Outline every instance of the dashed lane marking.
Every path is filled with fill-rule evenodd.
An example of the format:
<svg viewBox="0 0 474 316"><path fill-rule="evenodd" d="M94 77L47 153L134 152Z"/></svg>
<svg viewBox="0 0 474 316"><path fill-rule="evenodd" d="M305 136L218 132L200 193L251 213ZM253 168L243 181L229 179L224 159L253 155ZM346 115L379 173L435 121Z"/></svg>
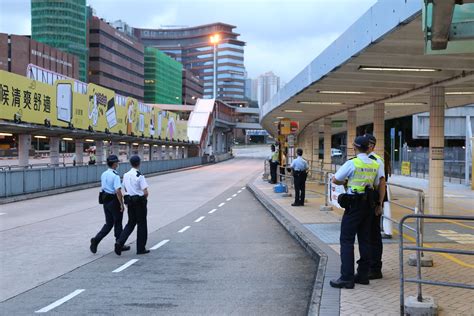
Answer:
<svg viewBox="0 0 474 316"><path fill-rule="evenodd" d="M118 268L112 271L114 273L118 273L124 270L132 265L138 261L140 260L138 259L132 259L126 263Z"/></svg>
<svg viewBox="0 0 474 316"><path fill-rule="evenodd" d="M241 193L242 191L243 190L238 190L239 191L236 193Z"/></svg>
<svg viewBox="0 0 474 316"><path fill-rule="evenodd" d="M191 226L187 226L183 227L180 231L179 229L178 233L182 233L189 229Z"/></svg>
<svg viewBox="0 0 474 316"><path fill-rule="evenodd" d="M202 216L200 217L193 222L197 223L201 221L206 217L204 216Z"/></svg>
<svg viewBox="0 0 474 316"><path fill-rule="evenodd" d="M225 202L223 202L219 204L218 207L223 207L221 206L225 205Z"/></svg>
<svg viewBox="0 0 474 316"><path fill-rule="evenodd" d="M238 194L233 194L232 197L236 197L237 195Z"/></svg>
<svg viewBox="0 0 474 316"><path fill-rule="evenodd" d="M78 289L66 296L41 309L34 312L37 313L45 313L63 304L69 300L80 294L86 290L84 289Z"/></svg>
<svg viewBox="0 0 474 316"><path fill-rule="evenodd" d="M232 198L230 197L225 200L228 201L232 200Z"/></svg>
<svg viewBox="0 0 474 316"><path fill-rule="evenodd" d="M240 188L243 190L244 190L247 188L245 187Z"/></svg>
<svg viewBox="0 0 474 316"><path fill-rule="evenodd" d="M150 248L151 250L155 250L161 247L170 241L171 240L164 240L162 241Z"/></svg>
<svg viewBox="0 0 474 316"><path fill-rule="evenodd" d="M214 213L216 210L217 212L217 209L213 209L207 213L211 214Z"/></svg>
<svg viewBox="0 0 474 316"><path fill-rule="evenodd" d="M2 215L6 215L8 213L0 213L0 217Z"/></svg>
<svg viewBox="0 0 474 316"><path fill-rule="evenodd" d="M459 233L453 230L437 230L440 236L456 242L460 244L474 244L474 235L470 234L465 234Z"/></svg>

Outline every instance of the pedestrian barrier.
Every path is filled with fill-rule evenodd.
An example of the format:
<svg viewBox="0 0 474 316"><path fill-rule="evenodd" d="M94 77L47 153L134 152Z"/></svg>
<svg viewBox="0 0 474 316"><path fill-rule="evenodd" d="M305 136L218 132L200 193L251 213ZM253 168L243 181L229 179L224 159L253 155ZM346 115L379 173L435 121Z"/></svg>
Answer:
<svg viewBox="0 0 474 316"><path fill-rule="evenodd" d="M268 181L269 180L270 172L270 165L269 160L265 159L264 162L264 171L262 177L262 178L264 181Z"/></svg>
<svg viewBox="0 0 474 316"><path fill-rule="evenodd" d="M80 185L95 183L99 182L101 174L108 168L105 164L97 164L99 165L66 166L62 166L43 168L33 168L31 167L19 169L0 169L0 198L4 198L26 194L41 192L51 190ZM185 168L198 165L205 163L202 157L193 157L193 158L165 160L142 161L140 169L142 173L147 174ZM129 163L119 163L117 171L121 175L128 171Z"/></svg>
<svg viewBox="0 0 474 316"><path fill-rule="evenodd" d="M414 310L406 310L409 309L416 308L420 309L417 315L436 315L436 306L432 297L427 297L423 298L422 289L422 284L461 288L474 290L474 285L462 283L435 281L426 280L422 279L421 268L421 254L424 252L429 252L453 254L464 255L474 255L474 251L442 248L427 247L423 247L421 238L421 234L417 234L416 241L416 246L404 246L403 238L400 238L399 243L399 258L400 280L400 315L411 314ZM410 214L403 217L398 224L399 226L400 235L403 236L403 229L408 227L403 223L408 219L415 218L418 224L423 219L451 220L468 221L474 221L474 216L456 216L436 215L414 214ZM416 251L417 261L416 259L417 274L416 278L409 278L405 279L404 270L404 251L406 250ZM407 307L405 304L405 282L416 283L417 285L417 291L416 302L425 304L423 304Z"/></svg>

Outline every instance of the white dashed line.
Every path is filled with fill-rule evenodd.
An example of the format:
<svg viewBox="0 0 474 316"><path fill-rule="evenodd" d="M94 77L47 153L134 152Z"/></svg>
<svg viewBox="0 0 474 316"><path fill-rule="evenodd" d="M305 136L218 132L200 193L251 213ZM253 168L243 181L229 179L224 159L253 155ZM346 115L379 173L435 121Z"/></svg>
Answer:
<svg viewBox="0 0 474 316"><path fill-rule="evenodd" d="M236 197L237 195L238 194L233 194L232 197Z"/></svg>
<svg viewBox="0 0 474 316"><path fill-rule="evenodd" d="M164 240L162 241L150 248L151 250L155 250L161 247L170 241L171 240Z"/></svg>
<svg viewBox="0 0 474 316"><path fill-rule="evenodd" d="M241 193L242 191L243 190L238 190L239 191L236 193Z"/></svg>
<svg viewBox="0 0 474 316"><path fill-rule="evenodd" d="M225 202L223 202L219 204L218 207L223 207L221 206L225 205Z"/></svg>
<svg viewBox="0 0 474 316"><path fill-rule="evenodd" d="M207 213L211 214L214 213L216 210L217 212L217 209L213 209Z"/></svg>
<svg viewBox="0 0 474 316"><path fill-rule="evenodd" d="M0 217L2 215L6 215L8 213L0 213Z"/></svg>
<svg viewBox="0 0 474 316"><path fill-rule="evenodd" d="M178 233L182 233L189 229L191 226L185 226L185 227L178 231Z"/></svg>
<svg viewBox="0 0 474 316"><path fill-rule="evenodd" d="M59 306L78 295L85 291L85 289L78 289L64 297L45 307L39 310L35 311L35 313L45 313Z"/></svg>
<svg viewBox="0 0 474 316"><path fill-rule="evenodd" d="M229 201L233 199L230 197L231 198L227 198L226 201Z"/></svg>
<svg viewBox="0 0 474 316"><path fill-rule="evenodd" d="M140 260L138 259L133 259L129 261L123 265L116 269L111 272L115 273L118 273L124 270L138 261Z"/></svg>
<svg viewBox="0 0 474 316"><path fill-rule="evenodd" d="M202 216L200 217L193 222L197 223L201 221L206 217L204 216Z"/></svg>
<svg viewBox="0 0 474 316"><path fill-rule="evenodd" d="M240 188L243 190L244 190L247 188L245 187Z"/></svg>

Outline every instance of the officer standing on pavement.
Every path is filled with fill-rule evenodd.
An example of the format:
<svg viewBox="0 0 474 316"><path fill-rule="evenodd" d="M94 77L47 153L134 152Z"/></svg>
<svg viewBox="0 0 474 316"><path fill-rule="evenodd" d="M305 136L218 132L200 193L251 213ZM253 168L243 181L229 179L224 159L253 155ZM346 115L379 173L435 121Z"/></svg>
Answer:
<svg viewBox="0 0 474 316"><path fill-rule="evenodd" d="M140 164L140 156L132 156L130 159L131 169L123 176L123 185L125 192L125 197L128 208L128 222L117 241L115 245L115 253L120 256L124 245L130 235L137 225L137 254L145 254L150 252L150 250L146 249L147 235L147 211L148 185L144 175L141 174L139 170Z"/></svg>
<svg viewBox="0 0 474 316"><path fill-rule="evenodd" d="M270 166L270 172L271 178L270 183L272 184L276 184L277 182L277 170L279 163L279 153L276 149L275 144L274 146L272 143L271 148L272 153L269 160Z"/></svg>
<svg viewBox="0 0 474 316"><path fill-rule="evenodd" d="M384 201L386 201L386 179L387 175L385 171L384 159L375 153L374 150L376 143L376 138L370 134L363 135L368 139L369 145L368 158L375 160L379 164L381 169L384 170L384 178L380 180L379 186L381 195L379 197L379 207L375 211L375 216L371 226L369 240L371 251L371 261L370 266L369 279L380 279L383 277L382 270L382 261L383 247L381 229L380 227L381 223L381 218Z"/></svg>
<svg viewBox="0 0 474 316"><path fill-rule="evenodd" d="M308 164L302 157L303 151L300 147L297 150L297 158L292 161L290 167L293 171L294 182L295 192L295 201L291 206L304 206L305 196L305 184L307 176L307 170L309 169Z"/></svg>
<svg viewBox="0 0 474 316"><path fill-rule="evenodd" d="M368 278L370 263L370 255L369 234L374 214L374 206L371 204L377 204L373 199L375 195L373 190L379 185L380 181L384 176L379 164L368 157L369 143L368 138L361 136L357 136L354 141L354 146L357 156L347 161L336 173L332 181L335 184L342 185L347 183L347 193L339 195L338 202L345 210L341 223L340 241L341 247L340 251L341 261L341 275L339 279L330 281L331 286L337 288L345 288L350 289L354 287L354 283L365 284L369 284ZM358 263L357 276L354 272L354 244L356 234L358 239L360 256Z"/></svg>
<svg viewBox="0 0 474 316"><path fill-rule="evenodd" d="M121 188L120 177L116 170L118 168L119 158L115 155L110 155L107 160L108 169L101 174L101 189L102 189L100 201L103 205L105 217L105 224L95 237L91 239L90 250L93 254L97 252L97 247L101 240L114 228L114 235L117 240L122 232L122 223L124 206ZM125 251L130 250L130 246L125 246L120 250Z"/></svg>

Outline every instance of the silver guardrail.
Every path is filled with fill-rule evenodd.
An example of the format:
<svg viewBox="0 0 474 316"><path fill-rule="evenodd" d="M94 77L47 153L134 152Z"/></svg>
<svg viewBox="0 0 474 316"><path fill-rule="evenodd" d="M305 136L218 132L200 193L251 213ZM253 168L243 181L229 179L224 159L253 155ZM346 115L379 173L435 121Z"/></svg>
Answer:
<svg viewBox="0 0 474 316"><path fill-rule="evenodd" d="M416 246L405 246L402 236L399 241L399 258L400 280L400 315L405 315L405 282L413 283L417 284L417 302L423 302L422 284L469 289L474 290L474 285L462 283L424 280L421 273L421 253L425 251L426 252L445 253L463 255L474 255L474 251L442 248L427 247L423 247L419 234L417 234L416 242ZM403 236L403 229L407 227L404 223L407 219L415 218L418 222L424 219L452 220L469 221L474 221L474 216L456 216L436 215L414 214L409 214L402 218L399 223L399 227L400 235ZM416 251L417 262L417 274L416 278L409 278L405 279L404 270L404 251L407 250Z"/></svg>

